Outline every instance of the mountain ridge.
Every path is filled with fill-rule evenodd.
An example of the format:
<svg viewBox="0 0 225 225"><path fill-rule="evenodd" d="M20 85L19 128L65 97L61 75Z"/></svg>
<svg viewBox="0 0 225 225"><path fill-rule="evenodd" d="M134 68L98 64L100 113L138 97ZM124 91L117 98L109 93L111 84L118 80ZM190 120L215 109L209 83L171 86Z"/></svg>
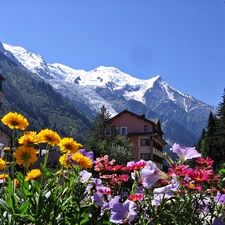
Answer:
<svg viewBox="0 0 225 225"><path fill-rule="evenodd" d="M10 51L18 63L23 65L27 70L36 74L52 86L56 90L81 110L89 114L93 119L103 104L108 109L112 116L128 108L135 113L140 113L139 108L150 117L157 116L160 118L165 133L172 135L172 136L165 135L169 142L177 141L175 136L171 130L174 130L173 125L179 127L179 131L184 130L182 133L192 135L193 143L196 142L202 129L206 124L209 113L217 111L217 107L209 105L187 94L185 94L174 88L164 81L162 77L158 75L147 80L142 80L125 73L114 67L107 67L101 66L89 71L74 69L62 64L58 63L49 64L43 59L41 55L28 52L24 48L3 44L1 50L6 56ZM39 62L32 62L36 60ZM190 143L190 140L186 142Z"/></svg>

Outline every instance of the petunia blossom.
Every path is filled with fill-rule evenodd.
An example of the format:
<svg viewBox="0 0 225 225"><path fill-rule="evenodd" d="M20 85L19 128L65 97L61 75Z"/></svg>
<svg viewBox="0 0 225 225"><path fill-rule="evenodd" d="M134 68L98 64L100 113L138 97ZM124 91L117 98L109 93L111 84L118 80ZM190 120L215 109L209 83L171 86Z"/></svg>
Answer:
<svg viewBox="0 0 225 225"><path fill-rule="evenodd" d="M215 199L216 202L219 203L225 204L225 194L222 194L222 193L218 191L217 194L217 195Z"/></svg>
<svg viewBox="0 0 225 225"><path fill-rule="evenodd" d="M173 196L174 196L174 194L178 189L180 185L180 183L175 179L173 179L171 184L164 186L165 187L155 188L153 191L154 197L152 201L152 205L160 205L160 204L162 200L163 199L167 199Z"/></svg>
<svg viewBox="0 0 225 225"><path fill-rule="evenodd" d="M128 200L127 199L124 203L120 203L114 204L114 205L112 209L110 218L110 222L117 224L119 224L128 223L133 221L137 215L137 206L135 202Z"/></svg>
<svg viewBox="0 0 225 225"><path fill-rule="evenodd" d="M201 154L197 152L198 151L194 148L196 147L186 147L180 146L180 145L175 143L172 147L171 150L179 156L179 161L181 164L185 161L189 159L191 159L201 157Z"/></svg>
<svg viewBox="0 0 225 225"><path fill-rule="evenodd" d="M106 207L108 203L111 199L111 189L107 187L103 186L99 186L101 187L97 187L96 190L97 190L92 197L92 201L96 203L95 204L101 207Z"/></svg>
<svg viewBox="0 0 225 225"><path fill-rule="evenodd" d="M81 177L81 182L84 183L85 183L91 178L92 174L93 173L91 173L86 170L82 170L79 174Z"/></svg>
<svg viewBox="0 0 225 225"><path fill-rule="evenodd" d="M155 163L151 161L148 161L144 168L140 170L140 179L142 180L142 184L144 188L149 188L154 184L160 179L166 179L167 177L167 175L157 167Z"/></svg>

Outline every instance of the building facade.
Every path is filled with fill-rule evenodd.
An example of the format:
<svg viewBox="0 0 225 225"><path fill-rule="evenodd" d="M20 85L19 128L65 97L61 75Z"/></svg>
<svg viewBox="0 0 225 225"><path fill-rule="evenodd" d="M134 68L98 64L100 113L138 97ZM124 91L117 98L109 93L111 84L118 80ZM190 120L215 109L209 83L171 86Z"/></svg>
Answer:
<svg viewBox="0 0 225 225"><path fill-rule="evenodd" d="M151 160L156 163L156 164L161 170L163 167L162 163L163 155L163 147L167 144L163 138L163 130L162 132L159 119L147 119L144 114L140 115L135 114L127 110L126 109L112 118L113 123L117 126L120 135L125 135L127 139L128 137L133 145L133 154L135 161L142 159L147 160Z"/></svg>

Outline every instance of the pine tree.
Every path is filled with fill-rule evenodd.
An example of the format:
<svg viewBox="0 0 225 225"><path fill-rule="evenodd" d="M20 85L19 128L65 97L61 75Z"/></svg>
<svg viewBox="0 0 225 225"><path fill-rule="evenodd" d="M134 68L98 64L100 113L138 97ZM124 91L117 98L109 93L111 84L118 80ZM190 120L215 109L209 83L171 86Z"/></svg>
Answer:
<svg viewBox="0 0 225 225"><path fill-rule="evenodd" d="M217 161L218 163L217 147L215 141L216 128L217 120L216 115L215 115L211 112L210 112L208 120L207 130L205 140L205 148L203 156L207 156L213 159L214 159L214 164L215 166Z"/></svg>

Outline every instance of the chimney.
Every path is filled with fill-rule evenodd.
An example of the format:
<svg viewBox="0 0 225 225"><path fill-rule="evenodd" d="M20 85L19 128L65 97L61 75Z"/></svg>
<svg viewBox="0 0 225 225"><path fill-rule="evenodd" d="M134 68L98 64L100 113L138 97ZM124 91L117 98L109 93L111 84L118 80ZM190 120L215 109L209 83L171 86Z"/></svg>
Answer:
<svg viewBox="0 0 225 225"><path fill-rule="evenodd" d="M140 116L144 119L145 119L145 114L143 112Z"/></svg>

